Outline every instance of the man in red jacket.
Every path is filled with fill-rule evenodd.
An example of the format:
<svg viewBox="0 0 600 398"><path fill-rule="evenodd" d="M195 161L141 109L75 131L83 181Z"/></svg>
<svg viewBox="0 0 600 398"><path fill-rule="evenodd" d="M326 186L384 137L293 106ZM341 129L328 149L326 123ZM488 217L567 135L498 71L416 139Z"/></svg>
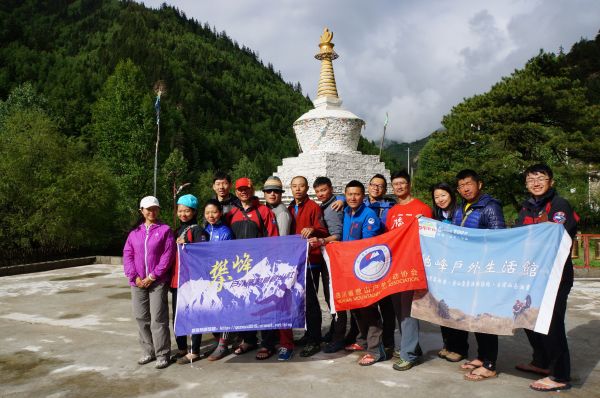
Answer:
<svg viewBox="0 0 600 398"><path fill-rule="evenodd" d="M305 238L313 237L324 238L330 235L323 221L323 214L320 206L308 197L308 180L302 176L292 178L291 189L294 200L288 208L292 218L291 234L300 234ZM320 352L320 344L322 339L321 330L322 317L319 302L317 297L320 275L324 266L324 261L319 247L312 247L309 252L309 263L306 278L306 307L307 343L299 356L308 357Z"/></svg>
<svg viewBox="0 0 600 398"><path fill-rule="evenodd" d="M275 217L272 212L255 197L252 183L249 178L243 177L237 180L235 184L236 194L240 204L234 202L234 207L226 215L227 222L231 228L236 239L244 239L277 236L279 235ZM240 332L243 341L234 352L238 356L256 348L258 344L257 333L254 331ZM262 347L256 355L256 359L263 360L269 358L274 352L273 334L269 331L263 332Z"/></svg>

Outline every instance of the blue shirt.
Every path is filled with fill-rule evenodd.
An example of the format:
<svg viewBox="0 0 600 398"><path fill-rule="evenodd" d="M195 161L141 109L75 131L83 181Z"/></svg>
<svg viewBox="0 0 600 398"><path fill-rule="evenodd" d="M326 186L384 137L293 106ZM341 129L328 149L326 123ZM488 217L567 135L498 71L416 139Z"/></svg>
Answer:
<svg viewBox="0 0 600 398"><path fill-rule="evenodd" d="M230 240L234 239L233 234L230 228L222 223L220 222L214 225L208 224L205 229L205 231L209 236L209 241L217 241Z"/></svg>
<svg viewBox="0 0 600 398"><path fill-rule="evenodd" d="M387 215L389 210L397 203L391 202L385 199L381 199L373 202L372 203L367 195L364 200L365 205L373 210L379 218L382 224L382 228L384 228L386 224Z"/></svg>
<svg viewBox="0 0 600 398"><path fill-rule="evenodd" d="M380 219L375 212L364 204L362 204L353 215L351 207L346 207L344 211L343 234L342 241L350 241L373 237L379 234L383 230Z"/></svg>

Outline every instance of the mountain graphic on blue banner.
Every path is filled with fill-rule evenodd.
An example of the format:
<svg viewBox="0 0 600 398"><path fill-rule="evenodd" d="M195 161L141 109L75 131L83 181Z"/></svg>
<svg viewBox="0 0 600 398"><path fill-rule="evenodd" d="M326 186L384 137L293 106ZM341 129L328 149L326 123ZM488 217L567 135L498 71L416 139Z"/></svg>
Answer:
<svg viewBox="0 0 600 398"><path fill-rule="evenodd" d="M289 237L279 237L217 243L227 248L216 249L214 245L198 244L186 252L180 251L180 285L178 292L175 331L177 335L215 331L234 331L304 327L304 307L306 241L290 239ZM248 271L240 271L232 266L236 255L241 258L244 253L248 253L253 263ZM221 282L216 281L211 276L211 271L217 263L225 261L228 266ZM270 240L292 241L296 246L288 247L276 244ZM251 246L239 249L241 242ZM261 246L254 246L255 241L263 241ZM229 254L225 257L221 254L225 252Z"/></svg>

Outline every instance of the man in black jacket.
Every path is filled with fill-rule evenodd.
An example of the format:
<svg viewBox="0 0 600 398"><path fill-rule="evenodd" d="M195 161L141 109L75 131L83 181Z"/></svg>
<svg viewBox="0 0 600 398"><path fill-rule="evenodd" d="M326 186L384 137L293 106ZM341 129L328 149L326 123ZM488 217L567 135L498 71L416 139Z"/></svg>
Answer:
<svg viewBox="0 0 600 398"><path fill-rule="evenodd" d="M525 330L533 350L533 358L530 364L520 364L515 367L523 371L541 375L545 377L530 384L530 388L539 391L557 391L570 389L570 356L568 347L564 320L567 306L567 298L573 284L573 266L570 253L566 261L558 291L548 334L544 335L530 330ZM526 186L531 196L524 202L518 218L517 225L526 225L544 222L553 222L562 224L573 240L576 234L577 215L566 200L558 195L553 187L554 182L552 170L546 164L536 164L526 169L524 173Z"/></svg>

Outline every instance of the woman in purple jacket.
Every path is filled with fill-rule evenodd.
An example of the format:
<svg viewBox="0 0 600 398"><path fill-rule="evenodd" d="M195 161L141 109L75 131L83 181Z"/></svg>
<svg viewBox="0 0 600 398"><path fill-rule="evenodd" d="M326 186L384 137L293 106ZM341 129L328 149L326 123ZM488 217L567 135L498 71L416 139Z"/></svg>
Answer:
<svg viewBox="0 0 600 398"><path fill-rule="evenodd" d="M133 308L133 312L139 327L139 339L144 355L138 360L138 364L143 365L151 362L157 359L156 368L160 370L169 366L170 346L169 318L167 293L169 289L170 274L175 252L174 236L169 226L159 221L158 216L160 208L157 198L150 196L145 196L140 203L140 211L142 216L137 224L129 234L123 252L124 271L130 283Z"/></svg>

